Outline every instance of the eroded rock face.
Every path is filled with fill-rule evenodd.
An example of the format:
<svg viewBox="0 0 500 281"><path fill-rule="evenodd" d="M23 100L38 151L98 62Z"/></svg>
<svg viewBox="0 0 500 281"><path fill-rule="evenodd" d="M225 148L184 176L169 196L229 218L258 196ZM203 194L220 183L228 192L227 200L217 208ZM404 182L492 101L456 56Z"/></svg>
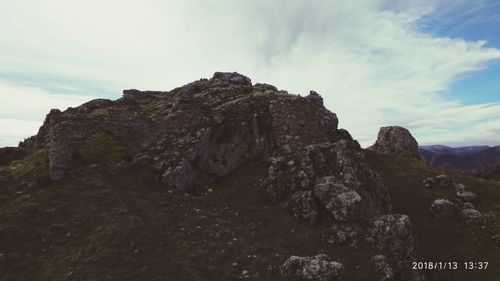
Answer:
<svg viewBox="0 0 500 281"><path fill-rule="evenodd" d="M413 158L420 159L418 151L418 143L407 129L397 126L390 126L386 127L381 127L379 131L377 140L373 146L369 147L369 149L380 152L385 153L390 153Z"/></svg>
<svg viewBox="0 0 500 281"><path fill-rule="evenodd" d="M325 254L322 254L310 257L291 256L281 267L281 273L285 281L339 281L343 280L344 266L340 263L333 260Z"/></svg>

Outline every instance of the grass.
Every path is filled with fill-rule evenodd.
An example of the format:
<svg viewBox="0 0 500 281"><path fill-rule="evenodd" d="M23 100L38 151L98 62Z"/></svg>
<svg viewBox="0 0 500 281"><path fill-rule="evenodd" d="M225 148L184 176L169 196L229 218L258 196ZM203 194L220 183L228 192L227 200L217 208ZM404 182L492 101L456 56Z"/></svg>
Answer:
<svg viewBox="0 0 500 281"><path fill-rule="evenodd" d="M433 168L421 161L397 157L393 155L381 154L367 151L369 161L374 169L378 171L390 189L394 212L408 214L412 221L418 242L418 249L422 256L422 261L459 261L462 268L465 261L486 261L490 263L487 270L473 270L469 271L461 270L440 272L436 271L430 272L431 280L471 280L492 281L497 280L500 275L500 253L499 240L492 238L500 233L499 221L500 211L500 185L494 182L470 178L454 174L445 170ZM473 204L489 220L485 228L479 227L466 226L457 216L448 221L442 221L431 216L429 209L433 200L440 198L456 200L455 188L437 188L427 189L423 187L422 182L425 178L438 175L439 174L446 174L458 182L464 183L470 191L477 193L479 200Z"/></svg>
<svg viewBox="0 0 500 281"><path fill-rule="evenodd" d="M99 132L90 136L79 148L79 154L83 160L88 162L95 163L106 161L118 161L123 159L126 155L126 149L124 145L119 142L114 136L108 133L104 132Z"/></svg>
<svg viewBox="0 0 500 281"><path fill-rule="evenodd" d="M266 165L260 164L241 167L238 171L210 186L213 192L201 191L190 195L171 193L156 188L154 178L150 171L136 168L121 168L108 161L98 161L93 165L83 166L78 175L53 184L45 188L31 189L16 178L0 183L0 280L55 280L240 280L242 270L250 271L251 280L281 280L277 272L269 271L269 267L280 265L291 255L307 256L325 253L343 263L346 269L346 280L375 280L374 270L368 259L378 253L361 243L357 248L323 242L321 237L330 230L324 225L309 227L299 222L279 204L272 204L265 200L265 194L258 181L266 175ZM390 188L394 211L409 214L413 222L423 260L434 261L489 261L490 265L486 271L431 271L430 280L498 280L499 245L490 238L498 232L499 202L498 184L451 175L480 196L476 206L489 220L486 228L469 227L461 223L458 218L443 222L433 218L428 211L432 200L439 198L454 199L454 191L445 189L426 189L421 186L422 179L444 172L426 165L422 162L368 152L369 160ZM46 159L40 150L11 166L22 176ZM101 144L108 142L104 147L121 147L112 137L100 135ZM84 155L99 155L110 150L89 145L91 153Z"/></svg>
<svg viewBox="0 0 500 281"><path fill-rule="evenodd" d="M333 246L322 241L321 236L328 230L324 227L310 228L297 221L281 206L267 203L257 180L266 174L266 167L261 165L242 167L239 171L211 187L215 191L189 195L171 193L153 188L153 181L148 171L111 169L100 164L84 167L80 176L54 184L49 188L30 191L22 187L12 191L0 206L0 254L0 280L10 280L22 277L29 280L239 280L243 270L248 270L253 280L280 280L278 275L268 270L269 266L281 265L290 255L311 255L326 253L336 258L346 266L348 280L370 280L374 270L367 264L372 253L363 247L356 249L345 246Z"/></svg>

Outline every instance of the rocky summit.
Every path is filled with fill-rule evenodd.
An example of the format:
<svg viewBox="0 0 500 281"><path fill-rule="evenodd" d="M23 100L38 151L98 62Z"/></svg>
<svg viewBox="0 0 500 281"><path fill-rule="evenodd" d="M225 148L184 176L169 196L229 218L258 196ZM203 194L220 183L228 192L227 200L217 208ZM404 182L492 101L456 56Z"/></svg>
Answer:
<svg viewBox="0 0 500 281"><path fill-rule="evenodd" d="M386 280L402 281L431 280L469 280L413 268L413 261L442 257L445 249L434 246L444 240L452 250L448 258L464 253L480 242L486 257L494 258L495 225L493 196L487 196L496 186L480 186L476 181L458 179L427 166L418 159L417 143L408 130L400 127L382 127L375 145L369 150L362 149L346 130L338 128L337 115L324 107L322 97L313 90L304 96L294 95L267 84L253 84L249 78L237 73L216 72L211 79L202 79L169 91L125 90L117 101L98 99L64 111L53 109L47 116L37 135L24 140L18 148L0 148L0 216L6 223L0 226L0 272L9 280L240 280ZM475 239L467 239L470 230ZM452 233L459 238L449 240Z"/></svg>

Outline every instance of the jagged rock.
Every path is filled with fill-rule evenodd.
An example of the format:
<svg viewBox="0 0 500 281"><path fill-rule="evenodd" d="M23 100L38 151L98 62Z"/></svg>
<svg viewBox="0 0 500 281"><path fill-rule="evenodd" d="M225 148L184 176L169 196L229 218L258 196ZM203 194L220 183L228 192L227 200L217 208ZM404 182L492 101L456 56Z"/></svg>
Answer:
<svg viewBox="0 0 500 281"><path fill-rule="evenodd" d="M421 272L412 270L410 268L411 261L416 260L416 245L411 223L409 218L407 215L399 214L393 214L389 215L381 215L371 219L367 230L369 242L373 243L376 248L386 252L391 253L391 262L393 265L394 272L403 280L423 280Z"/></svg>
<svg viewBox="0 0 500 281"><path fill-rule="evenodd" d="M376 255L371 258L371 262L373 262L376 271L379 275L379 280L382 281L389 281L394 280L394 275L395 275L391 265L386 256L382 255Z"/></svg>
<svg viewBox="0 0 500 281"><path fill-rule="evenodd" d="M456 205L452 202L448 200L444 199L437 199L435 200L434 200L430 208L431 213L438 218L443 219L448 219L452 217L456 211Z"/></svg>
<svg viewBox="0 0 500 281"><path fill-rule="evenodd" d="M361 206L362 197L357 192L350 189L343 185L342 182L332 175L319 179L314 189L314 193L319 199L327 210L331 212L336 220L342 222L360 220L363 214Z"/></svg>
<svg viewBox="0 0 500 281"><path fill-rule="evenodd" d="M472 209L464 209L462 210L461 211L461 216L464 221L466 224L480 226L485 224L485 220L482 215L478 210Z"/></svg>
<svg viewBox="0 0 500 281"><path fill-rule="evenodd" d="M325 254L321 254L310 257L306 257L292 256L285 261L281 268L281 273L285 281L339 281L343 280L344 266L340 263L333 260Z"/></svg>
<svg viewBox="0 0 500 281"><path fill-rule="evenodd" d="M311 191L297 191L292 197L291 201L291 205L292 211L296 218L306 222L310 225L314 225L317 223L318 211L318 207L316 199Z"/></svg>
<svg viewBox="0 0 500 281"><path fill-rule="evenodd" d="M458 191L456 194L459 199L464 202L472 202L476 200L477 199L477 195L473 192L469 191Z"/></svg>
<svg viewBox="0 0 500 281"><path fill-rule="evenodd" d="M372 150L384 153L391 153L407 157L415 158L420 159L418 151L418 144L411 134L408 130L402 127L396 126L390 126L388 127L381 127L379 131L377 140L376 140L375 144L368 148Z"/></svg>

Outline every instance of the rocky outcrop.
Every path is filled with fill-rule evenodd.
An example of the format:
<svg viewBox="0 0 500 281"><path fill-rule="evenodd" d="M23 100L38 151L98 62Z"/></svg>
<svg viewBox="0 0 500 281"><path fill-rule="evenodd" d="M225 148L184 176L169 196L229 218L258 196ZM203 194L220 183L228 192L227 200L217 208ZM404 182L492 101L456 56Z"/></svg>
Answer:
<svg viewBox="0 0 500 281"><path fill-rule="evenodd" d="M376 140L375 144L368 148L368 149L384 153L389 153L396 154L402 156L420 159L417 142L408 130L402 127L396 126L390 126L388 127L381 127L379 131L377 140Z"/></svg>
<svg viewBox="0 0 500 281"><path fill-rule="evenodd" d="M322 254L310 257L291 256L281 267L281 273L285 281L339 281L343 280L344 266L340 263L333 260L325 254Z"/></svg>
<svg viewBox="0 0 500 281"><path fill-rule="evenodd" d="M338 124L336 115L323 107L321 97L314 92L305 97L291 95L270 85L260 84L253 86L249 78L237 73L215 73L211 79L202 79L168 92L125 90L122 98L116 101L98 99L65 111L51 110L37 135L24 141L20 146L31 148L45 148L49 151L50 173L53 180L59 180L69 173L77 164L79 157L79 146L93 135L104 132L110 134L126 147L128 158L151 164L157 171L159 185L176 190L189 190L216 177L228 174L244 163L275 154L287 154L302 148L306 145L331 141L335 138Z"/></svg>
<svg viewBox="0 0 500 281"><path fill-rule="evenodd" d="M446 219L444 220L451 218L455 213L457 209L456 205L452 202L448 200L444 199L437 199L435 200L434 200L430 208L431 213L436 217L442 219Z"/></svg>
<svg viewBox="0 0 500 281"><path fill-rule="evenodd" d="M159 187L171 191L190 192L213 182L248 163L269 164L267 177L260 181L262 189L269 200L287 207L296 218L310 225L325 224L332 230L326 239L353 246L367 239L372 242L373 247L384 252L395 275L414 280L407 267L410 260L416 256L413 235L409 218L404 215L392 215L391 201L387 189L379 175L371 169L359 144L346 130L339 129L337 116L325 108L321 96L312 90L306 97L292 95L266 84L252 84L249 78L237 73L217 73L211 79L203 79L166 92L154 91L124 90L122 98L116 101L98 99L65 111L51 110L37 135L24 141L20 146L29 149L43 149L47 151L51 180L61 180L91 161L105 161L112 164L119 160L121 165L152 169ZM323 255L313 257L292 257L283 265L282 272L287 280L342 280L342 265ZM413 156L412 151L417 144L408 132L398 126L382 130L374 150ZM121 157L110 157L108 151Z"/></svg>
<svg viewBox="0 0 500 281"><path fill-rule="evenodd" d="M264 184L270 201L290 200L287 198L295 198L297 193L302 194L303 191L312 191L322 208L328 211L329 215L337 222L359 221L364 218L369 218L381 214L389 213L391 209L390 199L387 192L387 188L383 185L381 178L369 167L358 144L349 137L338 141L307 146L303 149L291 154L286 154L271 159L267 180Z"/></svg>

